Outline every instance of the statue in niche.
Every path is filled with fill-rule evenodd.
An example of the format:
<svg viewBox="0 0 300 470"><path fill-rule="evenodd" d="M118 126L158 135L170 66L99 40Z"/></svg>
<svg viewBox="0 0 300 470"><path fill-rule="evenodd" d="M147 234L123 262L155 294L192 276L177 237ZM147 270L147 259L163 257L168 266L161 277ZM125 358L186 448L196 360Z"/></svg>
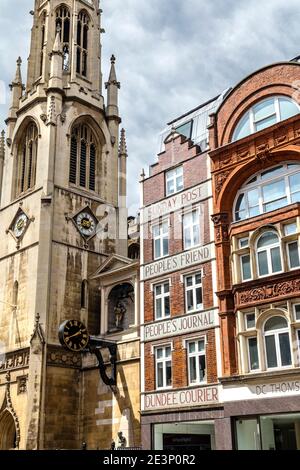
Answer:
<svg viewBox="0 0 300 470"><path fill-rule="evenodd" d="M123 436L123 432L118 432L119 446L119 448L124 449L126 446L126 439L124 435Z"/></svg>
<svg viewBox="0 0 300 470"><path fill-rule="evenodd" d="M115 324L116 328L121 329L122 329L122 322L125 314L127 310L124 304L120 301L118 301L114 309L115 320Z"/></svg>

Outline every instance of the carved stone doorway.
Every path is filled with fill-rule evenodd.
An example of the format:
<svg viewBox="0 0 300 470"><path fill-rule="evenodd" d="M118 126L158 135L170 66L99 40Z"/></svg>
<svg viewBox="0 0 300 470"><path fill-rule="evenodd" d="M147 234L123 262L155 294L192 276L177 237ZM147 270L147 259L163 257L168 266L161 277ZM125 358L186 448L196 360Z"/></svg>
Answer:
<svg viewBox="0 0 300 470"><path fill-rule="evenodd" d="M12 450L17 448L16 442L17 440L17 436L15 423L12 414L8 410L4 410L0 415L0 450Z"/></svg>

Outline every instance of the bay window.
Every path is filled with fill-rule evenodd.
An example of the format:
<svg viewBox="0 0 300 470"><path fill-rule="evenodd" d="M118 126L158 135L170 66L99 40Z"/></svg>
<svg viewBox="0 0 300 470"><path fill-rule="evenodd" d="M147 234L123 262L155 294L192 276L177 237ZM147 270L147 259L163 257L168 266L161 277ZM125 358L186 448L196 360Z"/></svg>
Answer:
<svg viewBox="0 0 300 470"><path fill-rule="evenodd" d="M206 381L206 364L205 343L205 339L201 337L201 339L193 341L188 342L187 347L188 357L188 361L189 383L191 385L198 384Z"/></svg>
<svg viewBox="0 0 300 470"><path fill-rule="evenodd" d="M169 253L169 230L168 221L165 221L153 227L153 232L154 254L154 258L157 259L168 255Z"/></svg>
<svg viewBox="0 0 300 470"><path fill-rule="evenodd" d="M168 281L161 284L155 285L154 288L154 292L155 314L155 319L157 320L171 316L170 315L170 290L169 281Z"/></svg>
<svg viewBox="0 0 300 470"><path fill-rule="evenodd" d="M156 384L157 389L163 388L167 388L172 386L172 372L171 345L164 346L155 348L155 352Z"/></svg>
<svg viewBox="0 0 300 470"><path fill-rule="evenodd" d="M193 275L185 276L185 285L186 307L186 311L190 312L202 309L203 308L202 285L202 279L201 274L197 274Z"/></svg>

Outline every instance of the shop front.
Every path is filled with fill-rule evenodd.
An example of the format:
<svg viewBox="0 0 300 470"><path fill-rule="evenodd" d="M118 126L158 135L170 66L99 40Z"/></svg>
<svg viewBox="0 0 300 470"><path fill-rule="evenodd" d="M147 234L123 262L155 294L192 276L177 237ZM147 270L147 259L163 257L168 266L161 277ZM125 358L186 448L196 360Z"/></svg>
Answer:
<svg viewBox="0 0 300 470"><path fill-rule="evenodd" d="M256 379L242 378L238 380L226 379L223 384L224 417L228 425L228 430L232 435L232 448L238 450L300 450L300 381L299 376L287 374L285 381L282 377L266 377L264 384Z"/></svg>

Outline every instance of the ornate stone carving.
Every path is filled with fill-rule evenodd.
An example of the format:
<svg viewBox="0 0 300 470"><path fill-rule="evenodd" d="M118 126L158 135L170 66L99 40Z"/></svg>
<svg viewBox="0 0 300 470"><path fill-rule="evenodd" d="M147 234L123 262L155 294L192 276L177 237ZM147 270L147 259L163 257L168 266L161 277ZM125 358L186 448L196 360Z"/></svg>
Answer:
<svg viewBox="0 0 300 470"><path fill-rule="evenodd" d="M8 410L11 414L14 420L16 431L15 445L17 449L19 447L20 437L20 427L18 418L13 406L11 398L10 389L11 376L9 370L6 375L6 384L5 407L2 411Z"/></svg>
<svg viewBox="0 0 300 470"><path fill-rule="evenodd" d="M250 152L249 147L241 147L237 149L237 160L243 160L248 157L250 156Z"/></svg>
<svg viewBox="0 0 300 470"><path fill-rule="evenodd" d="M265 143L258 145L256 149L256 157L263 166L269 159L270 157L270 149L268 143Z"/></svg>
<svg viewBox="0 0 300 470"><path fill-rule="evenodd" d="M23 375L25 376L21 376L17 377L17 393L19 394L23 394L27 392L27 385L28 375Z"/></svg>
<svg viewBox="0 0 300 470"><path fill-rule="evenodd" d="M300 278L292 280L270 284L260 287L251 289L247 289L236 294L237 296L238 304L240 305L262 301L284 296L291 294L300 293Z"/></svg>
<svg viewBox="0 0 300 470"><path fill-rule="evenodd" d="M49 345L47 352L47 364L54 366L80 369L82 366L82 361L81 354L77 353L73 353L62 348L54 345Z"/></svg>
<svg viewBox="0 0 300 470"><path fill-rule="evenodd" d="M5 355L4 358L0 357L0 372L3 372L9 370L14 370L22 368L25 368L29 366L29 348L25 348L27 349L19 350L21 351L10 352Z"/></svg>
<svg viewBox="0 0 300 470"><path fill-rule="evenodd" d="M215 176L215 183L216 193L219 195L225 182L227 179L230 173L229 169Z"/></svg>
<svg viewBox="0 0 300 470"><path fill-rule="evenodd" d="M215 227L215 230L216 242L228 241L229 239L229 231L228 214L226 213L218 213L220 214L216 214L211 217Z"/></svg>

